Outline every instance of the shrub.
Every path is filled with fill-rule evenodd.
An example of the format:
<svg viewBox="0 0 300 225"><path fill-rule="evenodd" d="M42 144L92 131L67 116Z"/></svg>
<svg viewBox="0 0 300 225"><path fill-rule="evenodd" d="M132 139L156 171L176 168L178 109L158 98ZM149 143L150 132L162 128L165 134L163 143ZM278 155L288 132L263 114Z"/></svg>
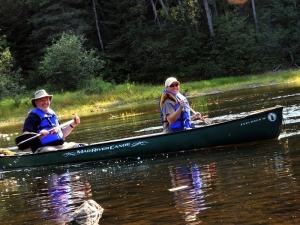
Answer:
<svg viewBox="0 0 300 225"><path fill-rule="evenodd" d="M96 54L95 50L88 51L84 49L83 44L83 39L74 35L63 34L61 38L56 42L54 42L52 46L47 49L47 52L44 56L39 66L39 72L43 78L47 80L47 87L52 91L74 91L83 88L91 79L95 77L99 77L100 71L104 63L99 58Z"/></svg>

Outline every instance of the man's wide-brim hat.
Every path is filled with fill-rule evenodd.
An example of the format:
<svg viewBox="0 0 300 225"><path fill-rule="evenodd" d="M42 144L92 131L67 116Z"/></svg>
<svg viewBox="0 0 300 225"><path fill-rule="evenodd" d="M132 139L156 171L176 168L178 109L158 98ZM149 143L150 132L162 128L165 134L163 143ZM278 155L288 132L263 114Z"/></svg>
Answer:
<svg viewBox="0 0 300 225"><path fill-rule="evenodd" d="M31 99L31 102L34 107L36 107L35 100L46 97L50 97L49 98L51 102L52 100L53 95L51 95L47 94L47 93L46 91L42 89L43 90L39 90L35 92L35 97Z"/></svg>

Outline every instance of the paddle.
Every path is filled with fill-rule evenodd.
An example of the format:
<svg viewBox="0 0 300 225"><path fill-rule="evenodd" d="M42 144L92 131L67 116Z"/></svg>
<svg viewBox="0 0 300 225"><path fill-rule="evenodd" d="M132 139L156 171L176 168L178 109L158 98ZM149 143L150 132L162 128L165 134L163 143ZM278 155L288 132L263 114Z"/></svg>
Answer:
<svg viewBox="0 0 300 225"><path fill-rule="evenodd" d="M205 123L209 125L212 123L210 119L205 116L201 116L201 118L200 119ZM192 108L187 105L184 107L186 107L194 114L196 114L196 111L192 109Z"/></svg>
<svg viewBox="0 0 300 225"><path fill-rule="evenodd" d="M210 125L212 123L210 119L208 118L206 117L208 116L201 116L201 118L200 119L206 124ZM197 114L198 113L189 106L190 105L185 105L185 107L189 109L193 114ZM182 100L178 97L177 95L178 100Z"/></svg>
<svg viewBox="0 0 300 225"><path fill-rule="evenodd" d="M38 140L38 138L42 135L39 133L40 134L34 133L28 133L21 135L17 137L16 136L15 142L18 147L19 150L23 150L28 148L35 144ZM69 121L59 125L60 128L66 127L67 126L74 122L74 119L73 119ZM51 129L47 131L51 131L57 128L58 127L54 127Z"/></svg>

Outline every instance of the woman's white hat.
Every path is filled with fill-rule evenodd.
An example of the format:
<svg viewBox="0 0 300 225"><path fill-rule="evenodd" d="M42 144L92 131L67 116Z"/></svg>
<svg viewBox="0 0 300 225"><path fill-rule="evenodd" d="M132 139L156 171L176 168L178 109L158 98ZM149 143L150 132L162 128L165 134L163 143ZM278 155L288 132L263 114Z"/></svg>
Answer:
<svg viewBox="0 0 300 225"><path fill-rule="evenodd" d="M177 82L179 85L180 83L177 79L173 77L169 77L165 82L165 87L169 87L172 83Z"/></svg>

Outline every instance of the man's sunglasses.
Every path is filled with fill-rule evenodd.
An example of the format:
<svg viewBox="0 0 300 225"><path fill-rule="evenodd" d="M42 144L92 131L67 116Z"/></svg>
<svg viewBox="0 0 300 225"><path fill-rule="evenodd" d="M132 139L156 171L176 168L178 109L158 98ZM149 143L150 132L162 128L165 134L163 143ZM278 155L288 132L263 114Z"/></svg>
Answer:
<svg viewBox="0 0 300 225"><path fill-rule="evenodd" d="M173 86L178 87L179 85L177 82L176 84L172 84L168 87L175 87Z"/></svg>

